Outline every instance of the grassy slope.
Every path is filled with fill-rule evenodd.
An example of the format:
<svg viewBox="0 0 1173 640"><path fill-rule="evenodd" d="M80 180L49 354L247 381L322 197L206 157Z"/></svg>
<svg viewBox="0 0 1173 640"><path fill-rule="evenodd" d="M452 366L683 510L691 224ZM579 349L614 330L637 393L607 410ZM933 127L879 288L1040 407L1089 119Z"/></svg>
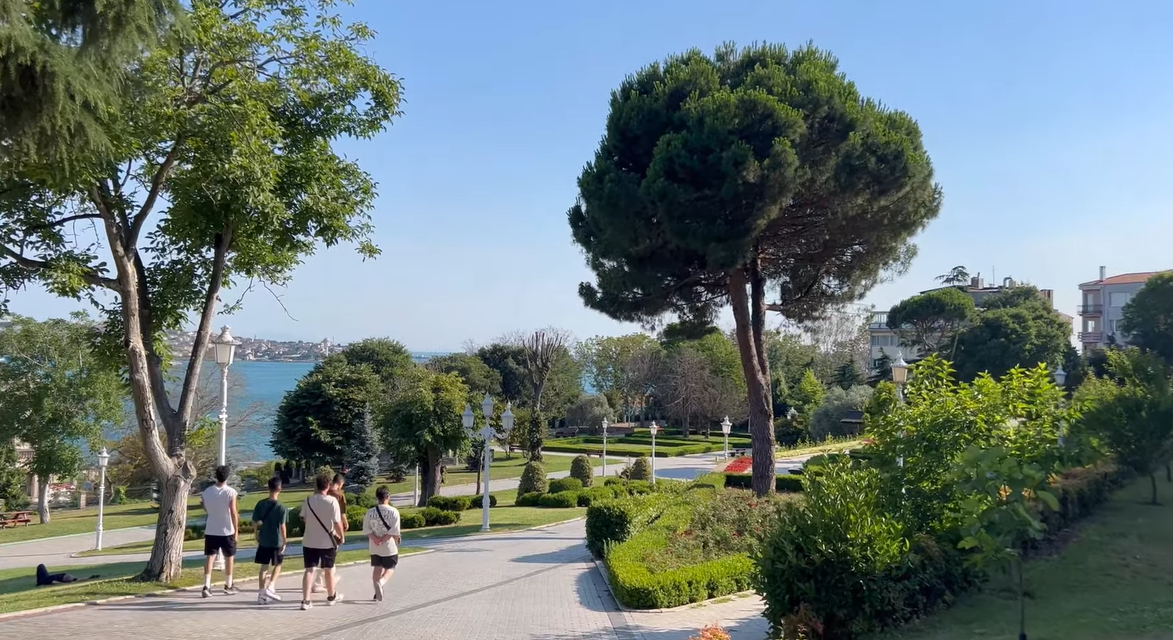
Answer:
<svg viewBox="0 0 1173 640"><path fill-rule="evenodd" d="M1078 531L1078 536L1060 555L1031 561L1027 566L1028 589L1034 594L1027 604L1027 629L1029 640L1173 640L1173 485L1161 482L1163 506L1146 505L1149 488L1147 477L1123 489ZM1017 638L1017 602L1005 577L998 577L980 593L965 598L953 608L920 623L877 637L871 640L968 640Z"/></svg>
<svg viewBox="0 0 1173 640"><path fill-rule="evenodd" d="M44 525L34 523L30 526L0 530L0 544L27 541L51 537L94 532L96 528L97 507L80 510L65 510L52 512L52 521ZM106 505L104 516L104 527L106 531L122 528L155 525L158 514L145 502L126 505ZM520 477L526 461L515 453L511 459L505 459L504 454L497 451L491 470L491 479L507 479ZM448 472L445 485L450 486L475 483L478 474L461 469ZM573 458L566 456L547 456L543 463L549 473L568 471ZM249 518L256 503L268 494L261 492L252 492L241 497L239 503L242 517ZM282 502L292 507L300 504L310 493L307 489L295 488L282 492ZM391 493L410 493L413 489L413 481L387 484ZM202 517L204 513L196 496L189 500L189 519ZM621 459L609 456L610 464L620 464ZM602 465L602 460L592 458L592 464L597 467Z"/></svg>

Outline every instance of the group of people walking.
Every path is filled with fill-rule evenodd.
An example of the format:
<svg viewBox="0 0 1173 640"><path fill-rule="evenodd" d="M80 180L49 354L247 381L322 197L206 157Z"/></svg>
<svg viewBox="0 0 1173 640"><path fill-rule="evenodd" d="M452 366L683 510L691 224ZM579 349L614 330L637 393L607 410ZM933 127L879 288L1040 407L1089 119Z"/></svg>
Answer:
<svg viewBox="0 0 1173 640"><path fill-rule="evenodd" d="M305 522L302 548L305 572L302 578L301 610L312 609L312 593L326 593L326 604L333 606L344 598L338 590L339 577L335 571L338 550L345 540L348 524L346 517L346 499L343 493L344 477L337 473L333 478L323 474L315 478L315 492L301 504L300 519ZM202 493L201 502L207 514L204 542L205 564L202 597L207 598L212 596L212 569L215 555L222 555L225 563L224 595L240 593L233 581L234 562L239 536L239 516L236 490L227 484L229 470L225 465L215 469L215 483ZM272 477L268 483L269 496L256 504L251 519L256 525L258 547L253 561L260 566L257 604L268 604L283 600L275 588L283 563L288 542L287 527L288 508L278 499L283 487L280 477ZM390 493L383 485L376 490L377 505L365 512L362 531L368 541L372 571L372 599L380 603L384 597L384 588L397 566L400 540L400 513L389 503Z"/></svg>

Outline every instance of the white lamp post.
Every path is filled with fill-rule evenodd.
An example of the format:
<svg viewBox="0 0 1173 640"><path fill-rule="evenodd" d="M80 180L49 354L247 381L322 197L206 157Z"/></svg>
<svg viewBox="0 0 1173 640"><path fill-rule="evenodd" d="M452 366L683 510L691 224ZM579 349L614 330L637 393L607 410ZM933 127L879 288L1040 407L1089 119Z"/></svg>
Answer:
<svg viewBox="0 0 1173 640"><path fill-rule="evenodd" d="M724 456L727 461L729 457L728 437L731 431L732 425L727 415L720 424L724 439Z"/></svg>
<svg viewBox="0 0 1173 640"><path fill-rule="evenodd" d="M609 426L609 422L605 417L602 421L603 440L602 471L602 475L605 479L607 476L607 433Z"/></svg>
<svg viewBox="0 0 1173 640"><path fill-rule="evenodd" d="M103 543L104 494L106 470L110 455L104 446L98 456L98 464L100 471L100 479L98 495L99 500L98 505L98 516L96 536L96 550L101 550Z"/></svg>
<svg viewBox="0 0 1173 640"><path fill-rule="evenodd" d="M907 380L909 366L907 362L903 359L902 352L898 351L897 359L891 363L892 377L897 390L897 397L900 402L904 402L903 386ZM904 465L904 460L903 456L898 456L897 459L898 466L902 468ZM899 433L899 437L903 438L903 430Z"/></svg>
<svg viewBox="0 0 1173 640"><path fill-rule="evenodd" d="M218 465L226 465L227 396L228 390L228 367L233 363L235 349L241 342L234 339L228 326L223 326L220 335L211 340L215 346L216 361L221 370L221 407L219 415L220 430Z"/></svg>
<svg viewBox="0 0 1173 640"><path fill-rule="evenodd" d="M1061 388L1063 388L1067 375L1060 364L1053 374L1055 383ZM1065 441L1063 429L1063 425L1060 424L1058 439L1058 443L1061 448L1065 445Z"/></svg>
<svg viewBox="0 0 1173 640"><path fill-rule="evenodd" d="M656 459L655 442L656 436L660 428L654 420L649 426L649 430L651 434L652 441L651 446L651 481L653 485L656 483Z"/></svg>
<svg viewBox="0 0 1173 640"><path fill-rule="evenodd" d="M470 438L480 437L483 441L484 451L482 463L483 476L482 509L482 532L490 532L490 509L491 503L489 487L490 481L490 469L492 457L492 440L494 433L491 424L493 413L493 401L487 393L481 405L482 413L485 419L484 425L478 432L475 428L475 415L468 404L462 415L463 425ZM503 430L508 434L513 425L513 414L508 406L502 417Z"/></svg>

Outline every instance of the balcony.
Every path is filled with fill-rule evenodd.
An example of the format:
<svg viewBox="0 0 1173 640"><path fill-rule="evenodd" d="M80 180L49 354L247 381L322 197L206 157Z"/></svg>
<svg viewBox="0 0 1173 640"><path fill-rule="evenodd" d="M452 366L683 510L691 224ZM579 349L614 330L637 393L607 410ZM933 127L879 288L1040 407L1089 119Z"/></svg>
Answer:
<svg viewBox="0 0 1173 640"><path fill-rule="evenodd" d="M1103 340L1103 332L1080 332L1078 335L1080 342L1085 344L1094 343L1101 343Z"/></svg>
<svg viewBox="0 0 1173 640"><path fill-rule="evenodd" d="M1103 305L1100 304L1079 305L1079 315L1101 315L1103 311Z"/></svg>
<svg viewBox="0 0 1173 640"><path fill-rule="evenodd" d="M887 320L888 312L873 312L869 320L869 330L888 330Z"/></svg>

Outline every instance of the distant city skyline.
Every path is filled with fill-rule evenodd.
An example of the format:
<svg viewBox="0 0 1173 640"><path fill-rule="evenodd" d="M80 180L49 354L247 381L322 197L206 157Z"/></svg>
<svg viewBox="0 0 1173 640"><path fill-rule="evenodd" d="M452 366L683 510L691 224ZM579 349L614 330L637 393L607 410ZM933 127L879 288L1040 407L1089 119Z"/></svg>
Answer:
<svg viewBox="0 0 1173 640"><path fill-rule="evenodd" d="M921 249L907 274L879 286L863 301L881 310L936 283L933 278L960 264L992 283L1008 276L1055 292L1055 308L1074 316L1080 302L1078 284L1095 279L1102 264L1110 275L1172 268L1167 239L1173 236L1173 170L1165 150L1173 146L1173 85L1159 81L1173 61L1173 3L1144 0L1120 4L1042 0L1031 2L943 3L926 0L881 3L764 1L637 3L607 0L591 3L416 3L387 9L381 1L358 0L347 16L365 20L379 33L370 53L405 82L404 116L374 140L344 140L336 146L376 178L380 194L373 215L381 258L364 262L347 246L309 255L278 302L261 287L247 296L242 312L214 320L243 335L279 340L334 340L344 343L371 336L389 336L417 351L461 351L466 341L485 343L509 331L560 325L581 338L640 330L582 307L577 284L592 277L569 234L565 213L576 198L575 180L597 147L607 116L609 94L630 72L693 46L709 52L723 41L813 43L834 53L863 94L916 117L945 195L942 213L916 241ZM13 294L11 311L35 317L63 316L83 306L36 290Z"/></svg>

